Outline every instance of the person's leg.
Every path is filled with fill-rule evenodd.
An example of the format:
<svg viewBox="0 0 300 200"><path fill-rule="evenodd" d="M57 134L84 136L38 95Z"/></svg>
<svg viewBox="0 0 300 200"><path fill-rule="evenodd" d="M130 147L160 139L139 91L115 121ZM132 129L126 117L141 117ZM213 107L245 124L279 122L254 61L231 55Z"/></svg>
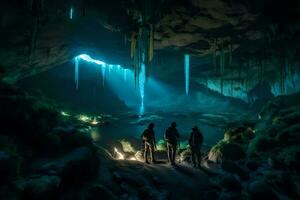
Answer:
<svg viewBox="0 0 300 200"><path fill-rule="evenodd" d="M172 146L172 163L175 164L175 160L176 156L177 145L175 144L173 145Z"/></svg>
<svg viewBox="0 0 300 200"><path fill-rule="evenodd" d="M152 164L154 161L154 146L152 145L148 146L150 147L150 160Z"/></svg>
<svg viewBox="0 0 300 200"><path fill-rule="evenodd" d="M199 146L197 149L197 155L198 167L201 167L201 159L202 161L201 156L201 150Z"/></svg>
<svg viewBox="0 0 300 200"><path fill-rule="evenodd" d="M167 143L167 148L168 160L170 164L171 162L171 158L172 160L171 155L171 147L170 143Z"/></svg>
<svg viewBox="0 0 300 200"><path fill-rule="evenodd" d="M193 166L196 167L196 155L195 148L193 147L191 147L191 154Z"/></svg>
<svg viewBox="0 0 300 200"><path fill-rule="evenodd" d="M149 147L146 141L145 143L144 147L145 145L144 152L144 162L147 163L148 163L148 158L147 160L148 155Z"/></svg>

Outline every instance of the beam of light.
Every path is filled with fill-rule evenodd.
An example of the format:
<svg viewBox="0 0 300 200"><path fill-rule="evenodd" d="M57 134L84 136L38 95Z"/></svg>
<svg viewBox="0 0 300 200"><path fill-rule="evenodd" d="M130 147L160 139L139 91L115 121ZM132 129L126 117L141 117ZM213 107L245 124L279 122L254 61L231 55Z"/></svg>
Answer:
<svg viewBox="0 0 300 200"><path fill-rule="evenodd" d="M74 10L72 6L70 9L70 18L72 21L73 17Z"/></svg>
<svg viewBox="0 0 300 200"><path fill-rule="evenodd" d="M104 88L105 80L105 73L106 67L102 67L102 84Z"/></svg>
<svg viewBox="0 0 300 200"><path fill-rule="evenodd" d="M79 82L78 78L79 76L79 63L80 61L84 61L98 65L102 67L103 84L104 84L105 74L105 69L108 68L108 73L109 77L110 75L111 70L115 70L119 72L123 71L123 75L125 82L127 79L127 70L129 70L124 68L120 65L118 65L108 64L103 61L95 59L90 56L86 54L81 54L75 57L75 80L76 88L78 88ZM143 54L143 62L141 65L141 71L139 75L139 90L141 102L140 105L140 114L144 114L144 103L145 89L146 75L145 58L145 54Z"/></svg>
<svg viewBox="0 0 300 200"><path fill-rule="evenodd" d="M184 57L184 63L185 79L185 91L187 96L189 92L189 79L190 73L189 75L190 67L190 58L189 54L185 54Z"/></svg>
<svg viewBox="0 0 300 200"><path fill-rule="evenodd" d="M140 95L141 99L140 112L141 115L144 114L144 102L145 92L145 88L146 74L145 65L143 62L141 65L141 71L139 77L139 83Z"/></svg>
<svg viewBox="0 0 300 200"><path fill-rule="evenodd" d="M78 89L79 77L79 58L77 57L75 57L75 83L76 89Z"/></svg>
<svg viewBox="0 0 300 200"><path fill-rule="evenodd" d="M124 69L123 73L124 77L124 81L126 82L127 78L127 69Z"/></svg>

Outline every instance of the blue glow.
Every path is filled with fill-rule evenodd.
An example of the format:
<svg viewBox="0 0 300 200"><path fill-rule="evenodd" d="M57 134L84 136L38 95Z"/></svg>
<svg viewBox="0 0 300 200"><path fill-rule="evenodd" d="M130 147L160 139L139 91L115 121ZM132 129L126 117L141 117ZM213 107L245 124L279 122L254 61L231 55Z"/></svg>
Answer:
<svg viewBox="0 0 300 200"><path fill-rule="evenodd" d="M128 80L127 79L127 69L124 69L123 71L124 81Z"/></svg>
<svg viewBox="0 0 300 200"><path fill-rule="evenodd" d="M106 67L105 64L102 68L102 84L104 87L105 79L105 73Z"/></svg>
<svg viewBox="0 0 300 200"><path fill-rule="evenodd" d="M79 58L77 57L75 57L75 83L76 89L78 89L79 77Z"/></svg>
<svg viewBox="0 0 300 200"><path fill-rule="evenodd" d="M118 70L115 72L118 72L120 74L121 69L123 72L123 77L126 82L127 78L127 70L129 69L125 69L120 65L118 65L108 64L103 61L95 59L86 54L82 54L75 57L75 81L76 87L78 90L79 80L79 61L84 61L98 65L100 65L102 68L103 85L104 85L105 77L105 69L108 68L108 72L110 76L110 74L113 69ZM145 66L144 62L141 66L141 71L139 77L139 90L141 103L140 104L140 114L143 114L144 112L144 100L145 92L146 72Z"/></svg>
<svg viewBox="0 0 300 200"><path fill-rule="evenodd" d="M74 11L72 6L70 9L70 19L73 19L73 13Z"/></svg>
<svg viewBox="0 0 300 200"><path fill-rule="evenodd" d="M143 62L141 65L141 71L139 77L139 85L140 93L141 101L141 105L140 114L143 114L144 112L144 102L145 92L145 88L146 74L145 65Z"/></svg>
<svg viewBox="0 0 300 200"><path fill-rule="evenodd" d="M189 92L189 80L190 72L189 74L190 68L190 56L187 54L185 54L184 57L184 62L185 78L185 91L187 96Z"/></svg>

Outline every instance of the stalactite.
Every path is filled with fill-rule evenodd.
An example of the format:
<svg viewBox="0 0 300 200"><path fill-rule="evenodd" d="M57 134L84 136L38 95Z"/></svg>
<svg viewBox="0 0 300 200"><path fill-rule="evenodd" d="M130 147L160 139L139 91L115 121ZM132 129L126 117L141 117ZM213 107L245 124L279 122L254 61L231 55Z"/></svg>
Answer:
<svg viewBox="0 0 300 200"><path fill-rule="evenodd" d="M151 23L150 28L150 32L149 47L149 62L151 62L153 58L154 52L154 33L153 26Z"/></svg>
<svg viewBox="0 0 300 200"><path fill-rule="evenodd" d="M213 67L216 73L217 69L217 41L215 38L213 45Z"/></svg>
<svg viewBox="0 0 300 200"><path fill-rule="evenodd" d="M105 63L104 66L102 68L102 84L103 88L105 84L105 71L107 66L106 65Z"/></svg>
<svg viewBox="0 0 300 200"><path fill-rule="evenodd" d="M225 62L224 47L223 41L221 41L221 45L220 60L220 86L221 94L225 93L224 92L223 90L224 84L224 76Z"/></svg>
<svg viewBox="0 0 300 200"><path fill-rule="evenodd" d="M250 65L250 60L249 60L246 65L247 65L246 68L246 77L245 86L247 92L249 89L249 79L250 75L249 77Z"/></svg>
<svg viewBox="0 0 300 200"><path fill-rule="evenodd" d="M190 68L190 56L187 54L185 54L184 57L184 64L185 80L185 90L187 96L189 92L189 84Z"/></svg>
<svg viewBox="0 0 300 200"><path fill-rule="evenodd" d="M233 65L232 64L232 44L229 44L229 51L228 49L229 53L229 60L228 63L229 61L229 66Z"/></svg>
<svg viewBox="0 0 300 200"><path fill-rule="evenodd" d="M131 38L131 58L133 58L135 54L136 46L136 33L132 33Z"/></svg>
<svg viewBox="0 0 300 200"><path fill-rule="evenodd" d="M287 56L284 56L284 59L281 59L280 66L280 90L281 94L285 94L286 92L286 87L285 83L287 76L287 68L288 60Z"/></svg>
<svg viewBox="0 0 300 200"><path fill-rule="evenodd" d="M75 73L74 71L75 77L75 83L76 89L78 89L79 81L79 58L77 57L75 57Z"/></svg>
<svg viewBox="0 0 300 200"><path fill-rule="evenodd" d="M43 5L43 0L31 0L33 1L29 1L30 10L31 10L33 17L33 25L31 31L31 36L29 50L29 60L30 62L32 57L34 50L35 52L37 36L39 23L41 14L42 13Z"/></svg>

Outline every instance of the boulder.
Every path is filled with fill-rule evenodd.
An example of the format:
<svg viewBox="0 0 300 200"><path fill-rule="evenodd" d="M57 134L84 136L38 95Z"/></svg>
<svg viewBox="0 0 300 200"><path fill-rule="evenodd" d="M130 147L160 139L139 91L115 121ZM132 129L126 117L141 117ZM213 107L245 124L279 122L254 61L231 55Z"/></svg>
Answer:
<svg viewBox="0 0 300 200"><path fill-rule="evenodd" d="M37 176L37 177L26 179L22 179L15 182L15 187L19 190L20 194L20 199L29 199L33 200L48 199L53 199L55 198L55 194L59 187L61 179L57 176Z"/></svg>
<svg viewBox="0 0 300 200"><path fill-rule="evenodd" d="M221 178L220 183L222 186L224 188L229 191L237 192L241 192L242 188L242 186L239 180L235 177L231 175L227 175Z"/></svg>
<svg viewBox="0 0 300 200"><path fill-rule="evenodd" d="M220 195L219 198L219 200L240 200L242 199L242 195L240 193L228 192L223 191Z"/></svg>
<svg viewBox="0 0 300 200"><path fill-rule="evenodd" d="M12 178L17 176L19 174L21 159L18 155L13 155L5 151L0 151L0 183L3 182L4 182Z"/></svg>
<svg viewBox="0 0 300 200"><path fill-rule="evenodd" d="M278 197L272 188L263 180L255 180L249 184L248 189L250 196L253 199L269 199L276 200L280 199Z"/></svg>
<svg viewBox="0 0 300 200"><path fill-rule="evenodd" d="M248 160L246 163L246 167L250 170L254 171L258 169L259 167L260 166L258 161L252 160Z"/></svg>
<svg viewBox="0 0 300 200"><path fill-rule="evenodd" d="M221 167L224 171L234 174L237 174L241 179L246 180L249 178L249 174L248 171L241 167L236 163L232 161L226 160L222 162Z"/></svg>
<svg viewBox="0 0 300 200"><path fill-rule="evenodd" d="M208 155L208 159L216 163L220 163L225 160L239 160L244 159L246 155L243 149L240 145L222 140L223 141L218 142L216 145L211 148Z"/></svg>
<svg viewBox="0 0 300 200"><path fill-rule="evenodd" d="M84 199L86 200L103 199L112 200L116 200L119 198L114 194L106 187L98 184L99 185L94 185L89 188L88 189L87 191Z"/></svg>
<svg viewBox="0 0 300 200"><path fill-rule="evenodd" d="M300 167L300 147L298 146L291 146L286 148L278 155L277 159L282 162L283 162L284 165L290 169L294 170L298 170Z"/></svg>
<svg viewBox="0 0 300 200"><path fill-rule="evenodd" d="M50 163L44 165L40 170L43 173L49 174L49 173L53 174L54 173L61 177L63 184L77 184L84 183L84 181L96 175L98 171L98 160L91 148L85 147L81 147L77 149L57 160Z"/></svg>

